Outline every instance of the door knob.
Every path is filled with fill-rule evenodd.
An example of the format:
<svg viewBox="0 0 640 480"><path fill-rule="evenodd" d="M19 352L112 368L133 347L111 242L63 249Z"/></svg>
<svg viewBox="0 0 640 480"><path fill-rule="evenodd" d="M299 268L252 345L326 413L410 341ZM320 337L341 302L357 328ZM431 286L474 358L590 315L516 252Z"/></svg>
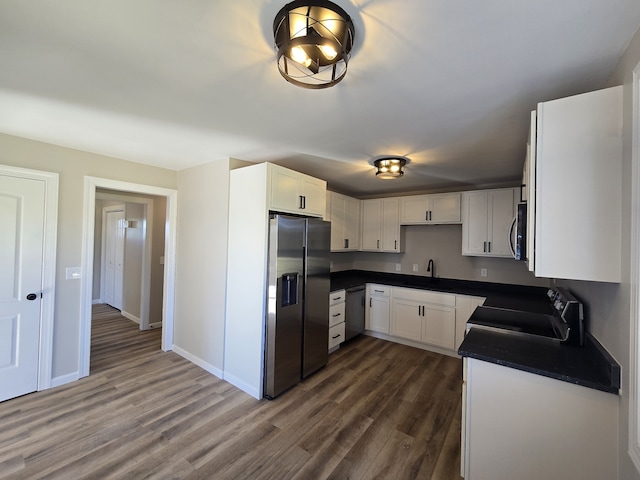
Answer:
<svg viewBox="0 0 640 480"><path fill-rule="evenodd" d="M36 299L37 298L37 294L33 293L31 293L26 296L26 298L27 300L32 301Z"/></svg>

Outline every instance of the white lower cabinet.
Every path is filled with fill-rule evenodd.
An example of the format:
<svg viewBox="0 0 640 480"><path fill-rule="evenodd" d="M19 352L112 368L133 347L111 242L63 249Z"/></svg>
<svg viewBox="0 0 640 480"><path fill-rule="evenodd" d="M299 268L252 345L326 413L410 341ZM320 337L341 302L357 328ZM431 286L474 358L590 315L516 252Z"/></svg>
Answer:
<svg viewBox="0 0 640 480"><path fill-rule="evenodd" d="M406 339L453 350L455 346L456 330L456 296L451 294L408 288L394 287L392 292L391 309L391 335Z"/></svg>
<svg viewBox="0 0 640 480"><path fill-rule="evenodd" d="M341 290L333 291L329 293L329 325L328 348L330 353L335 349L343 342L345 341L345 317L346 293L344 289Z"/></svg>
<svg viewBox="0 0 640 480"><path fill-rule="evenodd" d="M367 306L365 310L365 329L380 333L388 334L390 322L390 295L391 287L385 285L371 284L366 284L366 290Z"/></svg>
<svg viewBox="0 0 640 480"><path fill-rule="evenodd" d="M619 396L475 359L464 358L462 446L462 474L468 480L514 480L565 479L598 480L618 478L617 465Z"/></svg>
<svg viewBox="0 0 640 480"><path fill-rule="evenodd" d="M329 328L328 348L330 350L340 345L340 343L344 342L345 338L345 323L343 322L333 326Z"/></svg>

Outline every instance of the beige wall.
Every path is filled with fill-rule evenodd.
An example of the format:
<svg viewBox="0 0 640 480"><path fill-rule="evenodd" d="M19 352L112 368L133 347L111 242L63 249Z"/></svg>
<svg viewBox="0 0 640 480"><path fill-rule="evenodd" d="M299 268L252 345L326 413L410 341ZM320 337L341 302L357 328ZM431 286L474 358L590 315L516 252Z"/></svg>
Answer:
<svg viewBox="0 0 640 480"><path fill-rule="evenodd" d="M126 203L125 208L125 219L132 222L132 227L125 229L124 263L123 278L123 311L128 314L139 320L141 313L142 281L142 274L145 236L143 229L143 224L145 221L145 207L143 204L131 203Z"/></svg>
<svg viewBox="0 0 640 480"><path fill-rule="evenodd" d="M619 422L619 480L640 480L640 475L632 463L628 455L628 438L630 419L629 415L630 315L630 242L631 236L630 225L631 221L632 173L632 71L640 61L640 29L626 51L609 83L609 87L624 84L624 150L622 190L622 275L623 279L621 284L608 284L592 282L565 282L571 289L586 305L586 317L590 321L589 329L616 359L622 367L622 383Z"/></svg>
<svg viewBox="0 0 640 480"><path fill-rule="evenodd" d="M346 270L352 268L364 270L427 276L426 267L429 259L434 259L436 276L445 278L515 284L549 286L549 279L537 278L527 270L525 263L506 258L471 257L462 255L462 236L461 225L431 225L429 226L402 226L402 233L404 237L405 249L404 253L369 253L365 252L347 253L333 253L331 258L333 262L332 271ZM487 268L487 277L481 277L480 272L482 268ZM397 263L401 264L401 271L397 273L396 268ZM413 264L418 264L418 272L413 271Z"/></svg>
<svg viewBox="0 0 640 480"><path fill-rule="evenodd" d="M178 172L178 188L180 197L178 203L178 221L175 312L174 345L195 358L191 359L213 373L221 376L223 368L226 283L229 177L229 160L222 160Z"/></svg>
<svg viewBox="0 0 640 480"><path fill-rule="evenodd" d="M81 266L82 252L84 176L91 176L176 189L177 185L177 172L80 151L7 135L0 134L0 164L53 172L60 174L57 249L56 286L53 356L53 378L78 373L79 362L80 298L81 283L76 280L65 280L65 268Z"/></svg>

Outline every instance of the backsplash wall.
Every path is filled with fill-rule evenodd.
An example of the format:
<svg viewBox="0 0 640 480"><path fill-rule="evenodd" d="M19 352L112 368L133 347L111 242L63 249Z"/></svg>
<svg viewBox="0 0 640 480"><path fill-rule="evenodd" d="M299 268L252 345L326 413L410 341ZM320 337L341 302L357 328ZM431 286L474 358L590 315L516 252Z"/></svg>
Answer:
<svg viewBox="0 0 640 480"><path fill-rule="evenodd" d="M353 269L426 276L430 275L426 270L428 260L433 259L435 266L435 273L437 277L456 279L539 286L549 286L550 280L545 278L537 278L528 271L525 263L506 258L471 257L462 255L462 238L461 225L431 225L429 226L403 226L402 233L405 247L403 253L381 253L369 252L335 253L331 255L332 271L339 271ZM481 277L481 271L484 267L487 271L487 277ZM418 272L413 271L413 264L418 264ZM402 265L399 273L396 269L397 264Z"/></svg>

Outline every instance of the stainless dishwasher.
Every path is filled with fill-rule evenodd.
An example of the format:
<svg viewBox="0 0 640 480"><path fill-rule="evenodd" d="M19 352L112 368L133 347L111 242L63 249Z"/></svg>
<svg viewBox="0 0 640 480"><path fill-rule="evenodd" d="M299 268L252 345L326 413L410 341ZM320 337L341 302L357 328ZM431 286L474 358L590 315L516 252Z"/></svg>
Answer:
<svg viewBox="0 0 640 480"><path fill-rule="evenodd" d="M364 332L365 326L365 285L354 287L346 289L345 322L345 340L348 340Z"/></svg>

